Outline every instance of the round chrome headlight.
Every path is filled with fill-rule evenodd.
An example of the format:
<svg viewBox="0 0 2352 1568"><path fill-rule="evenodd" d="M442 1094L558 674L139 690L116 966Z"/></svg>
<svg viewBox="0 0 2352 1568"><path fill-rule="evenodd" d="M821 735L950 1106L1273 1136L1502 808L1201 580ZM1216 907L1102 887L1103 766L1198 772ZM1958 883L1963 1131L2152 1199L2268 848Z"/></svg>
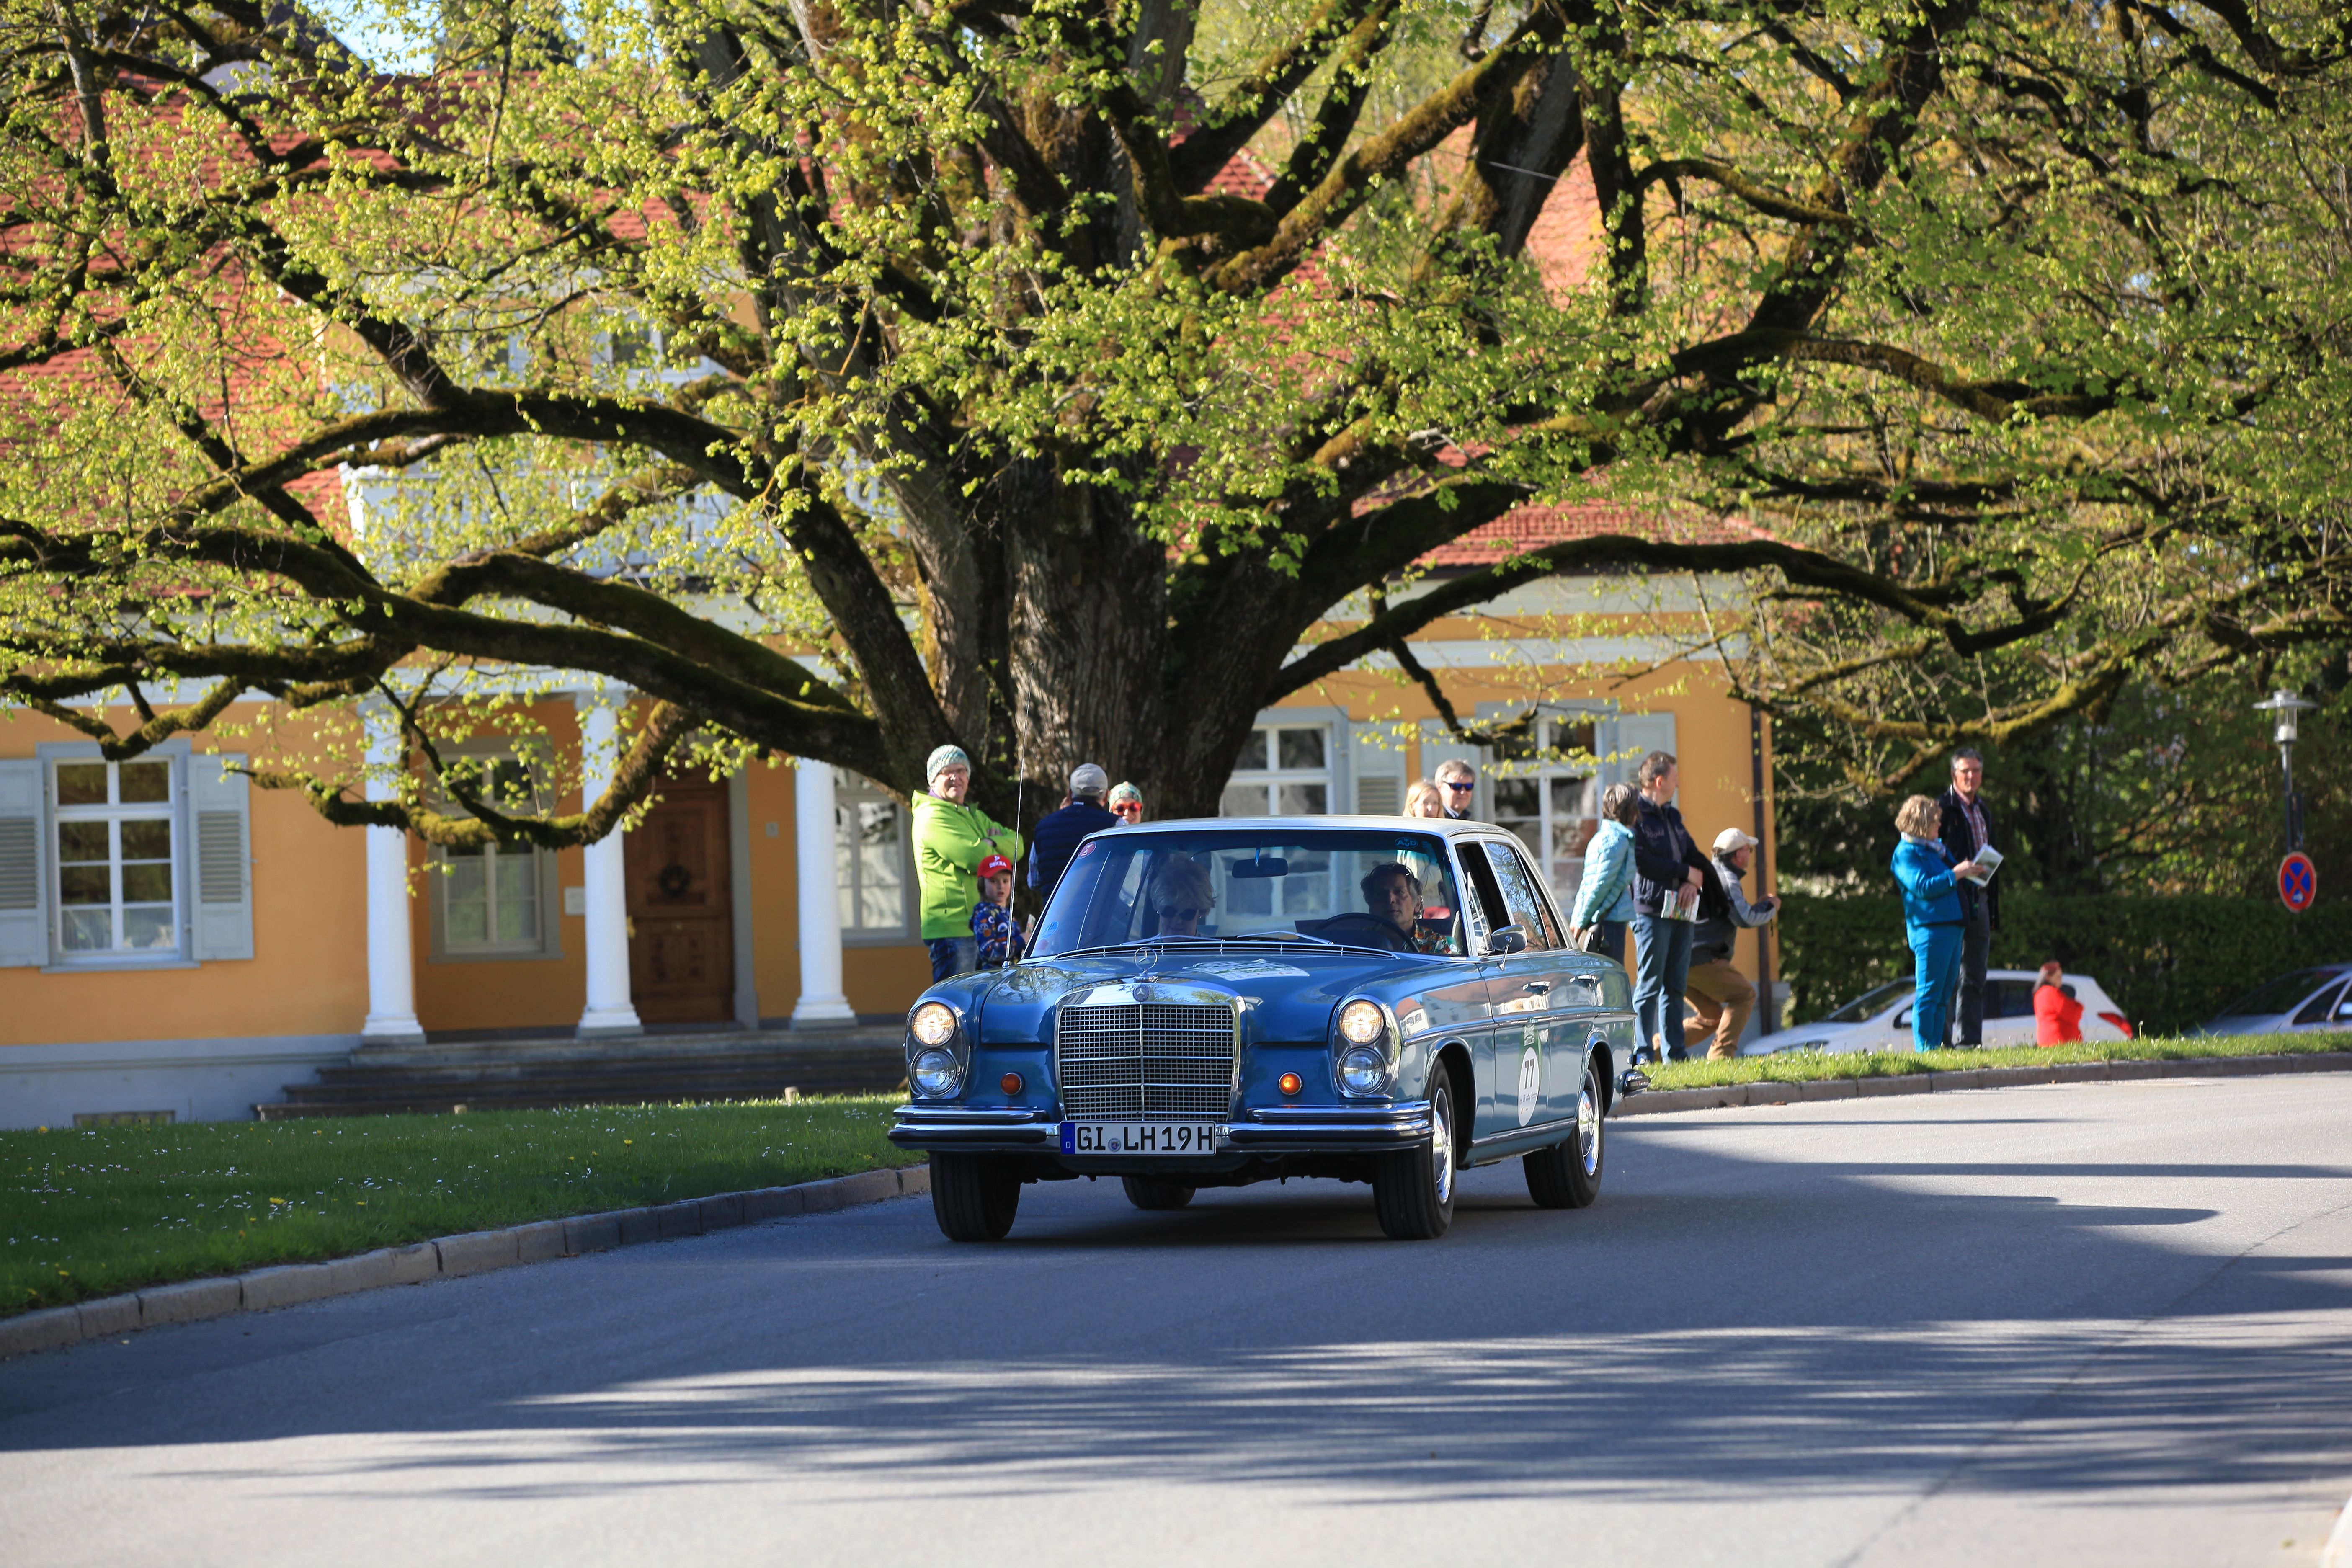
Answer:
<svg viewBox="0 0 2352 1568"><path fill-rule="evenodd" d="M1340 1014L1339 1027L1343 1038L1355 1045L1367 1045L1381 1037L1387 1029L1385 1016L1376 1004L1363 999L1349 1003Z"/></svg>
<svg viewBox="0 0 2352 1568"><path fill-rule="evenodd" d="M1375 1094L1386 1086L1389 1066L1381 1053L1368 1047L1355 1047L1347 1050L1340 1059L1339 1068L1340 1082L1347 1092L1362 1095Z"/></svg>
<svg viewBox="0 0 2352 1568"><path fill-rule="evenodd" d="M916 1058L910 1071L910 1080L917 1092L925 1098L942 1098L952 1094L959 1086L961 1069L952 1054L944 1049L933 1047L923 1050Z"/></svg>
<svg viewBox="0 0 2352 1568"><path fill-rule="evenodd" d="M939 1002L928 1002L917 1008L910 1020L910 1030L919 1042L927 1046L944 1046L953 1037L956 1028L956 1017L951 1008Z"/></svg>

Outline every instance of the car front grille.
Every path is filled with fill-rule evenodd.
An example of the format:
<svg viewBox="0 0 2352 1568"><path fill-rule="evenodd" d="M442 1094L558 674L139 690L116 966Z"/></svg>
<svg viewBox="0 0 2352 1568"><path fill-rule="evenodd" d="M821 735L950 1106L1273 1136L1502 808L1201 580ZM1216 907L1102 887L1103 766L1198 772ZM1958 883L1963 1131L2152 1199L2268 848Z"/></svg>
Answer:
<svg viewBox="0 0 2352 1568"><path fill-rule="evenodd" d="M1236 1049L1236 1014L1229 1005L1144 1003L1065 1007L1058 1017L1056 1047L1058 1078L1064 1114L1073 1120L1223 1120L1229 1113Z"/></svg>

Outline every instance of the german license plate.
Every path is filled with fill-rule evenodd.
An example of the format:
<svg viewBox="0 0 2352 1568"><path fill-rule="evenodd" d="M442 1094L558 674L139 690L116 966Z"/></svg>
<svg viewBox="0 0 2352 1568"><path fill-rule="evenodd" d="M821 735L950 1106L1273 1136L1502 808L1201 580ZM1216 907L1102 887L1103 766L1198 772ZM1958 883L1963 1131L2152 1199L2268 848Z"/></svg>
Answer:
<svg viewBox="0 0 2352 1568"><path fill-rule="evenodd" d="M1060 1124L1060 1148L1063 1154L1186 1154L1202 1155L1213 1153L1225 1131L1223 1124L1187 1121L1139 1122L1064 1121Z"/></svg>

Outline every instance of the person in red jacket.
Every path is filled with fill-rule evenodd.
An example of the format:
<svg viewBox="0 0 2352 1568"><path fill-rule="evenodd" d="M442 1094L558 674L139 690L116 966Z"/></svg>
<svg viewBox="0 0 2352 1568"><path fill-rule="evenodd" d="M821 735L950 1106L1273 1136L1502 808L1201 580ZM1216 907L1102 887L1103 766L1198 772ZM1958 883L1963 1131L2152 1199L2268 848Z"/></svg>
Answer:
<svg viewBox="0 0 2352 1568"><path fill-rule="evenodd" d="M2084 1006L2074 996L2074 987L2063 983L2063 965L2054 959L2042 966L2032 997L2038 1046L2048 1047L2083 1040L2081 1026Z"/></svg>

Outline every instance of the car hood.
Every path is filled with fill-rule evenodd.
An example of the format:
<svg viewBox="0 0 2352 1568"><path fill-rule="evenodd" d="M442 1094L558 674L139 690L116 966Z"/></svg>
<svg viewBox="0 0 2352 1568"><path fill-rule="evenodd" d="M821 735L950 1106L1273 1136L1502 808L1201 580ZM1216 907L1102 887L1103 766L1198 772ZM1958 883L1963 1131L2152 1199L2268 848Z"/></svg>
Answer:
<svg viewBox="0 0 2352 1568"><path fill-rule="evenodd" d="M977 1016L977 1037L985 1044L1051 1044L1056 1010L1068 998L1091 998L1099 1003L1159 1000L1192 1001L1230 994L1244 1005L1244 1040L1311 1042L1328 1039L1333 1010L1348 997L1370 989L1386 997L1412 989L1415 980L1462 980L1465 965L1416 956L1325 950L1244 949L1231 946L1192 956L1176 948L1127 949L1025 962L1010 969L964 976L933 988L929 994L961 1004Z"/></svg>
<svg viewBox="0 0 2352 1568"><path fill-rule="evenodd" d="M2233 1015L2210 1020L2200 1026L2194 1032L2199 1035L2209 1037L2222 1037L2278 1032L2286 1027L2287 1018L2284 1014L2268 1015Z"/></svg>
<svg viewBox="0 0 2352 1568"><path fill-rule="evenodd" d="M1866 1030L1874 1036L1887 1032L1874 1019L1868 1025L1812 1023L1778 1028L1769 1036L1759 1036L1750 1047L1766 1050L1796 1048L1809 1043L1833 1044L1846 1037Z"/></svg>

